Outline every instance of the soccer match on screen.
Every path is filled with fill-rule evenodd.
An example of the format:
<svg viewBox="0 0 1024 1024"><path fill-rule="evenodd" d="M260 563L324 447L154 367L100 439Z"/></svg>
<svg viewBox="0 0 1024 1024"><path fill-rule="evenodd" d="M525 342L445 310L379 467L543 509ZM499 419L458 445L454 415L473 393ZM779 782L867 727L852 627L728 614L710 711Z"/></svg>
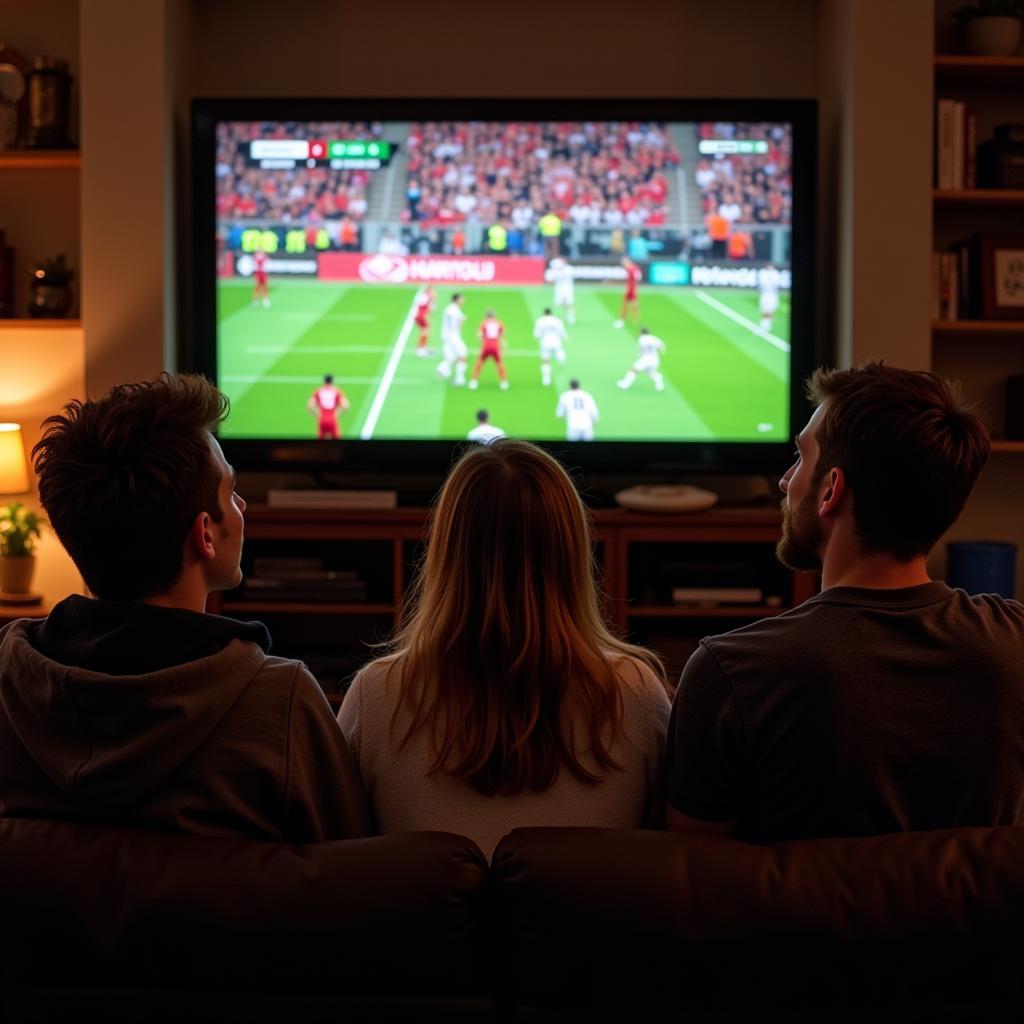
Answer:
<svg viewBox="0 0 1024 1024"><path fill-rule="evenodd" d="M789 434L792 126L778 123L531 122L221 122L217 126L217 382L232 401L223 437L346 440L487 440L504 434L539 441L779 441Z"/></svg>

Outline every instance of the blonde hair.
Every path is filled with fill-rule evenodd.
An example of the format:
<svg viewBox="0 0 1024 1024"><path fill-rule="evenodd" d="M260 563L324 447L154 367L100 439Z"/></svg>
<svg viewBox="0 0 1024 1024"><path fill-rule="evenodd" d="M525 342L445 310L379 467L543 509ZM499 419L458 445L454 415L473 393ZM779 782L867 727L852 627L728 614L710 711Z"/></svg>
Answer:
<svg viewBox="0 0 1024 1024"><path fill-rule="evenodd" d="M623 703L614 655L630 656L647 665L664 681L664 671L655 654L614 637L603 621L594 577L590 518L568 474L553 457L529 442L501 439L468 449L453 467L431 511L427 549L392 646L390 671L400 668L401 691L391 725L393 737L404 712L411 716L398 748L425 729L434 744L429 774L443 773L466 782L482 794L517 795L527 790L544 791L554 783L562 766L584 782L597 784L603 777L580 762L575 740L578 724L588 739L588 752L603 773L618 768L610 749L622 729Z"/></svg>

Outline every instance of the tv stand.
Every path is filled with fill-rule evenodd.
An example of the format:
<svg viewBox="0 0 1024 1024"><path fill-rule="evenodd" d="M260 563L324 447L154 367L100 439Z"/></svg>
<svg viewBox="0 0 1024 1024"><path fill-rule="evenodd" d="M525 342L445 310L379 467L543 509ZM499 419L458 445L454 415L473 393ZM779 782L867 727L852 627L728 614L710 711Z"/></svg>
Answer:
<svg viewBox="0 0 1024 1024"><path fill-rule="evenodd" d="M422 552L427 511L424 507L385 510L291 509L250 505L246 513L246 545L242 563L248 581L274 572L274 566L324 565L310 580L286 578L278 594L271 585L262 590L246 584L234 591L212 595L207 610L243 619L258 618L270 625L275 653L305 660L333 701L338 702L354 672L380 652L373 646L387 640L400 616L403 599ZM671 680L676 678L701 637L786 611L816 593L817 577L791 571L778 564L774 553L782 519L778 506L719 506L705 511L681 514L639 512L618 508L592 510L594 550L607 618L622 635L653 648L664 658ZM736 600L744 592L756 593L756 599Z"/></svg>

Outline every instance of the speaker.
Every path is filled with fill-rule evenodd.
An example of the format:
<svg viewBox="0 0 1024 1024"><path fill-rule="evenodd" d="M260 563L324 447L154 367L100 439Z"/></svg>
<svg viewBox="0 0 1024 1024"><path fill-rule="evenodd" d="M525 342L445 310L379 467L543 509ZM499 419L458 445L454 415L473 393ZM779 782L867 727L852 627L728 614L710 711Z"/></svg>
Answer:
<svg viewBox="0 0 1024 1024"><path fill-rule="evenodd" d="M1024 373L1009 376L1006 382L1006 398L1005 435L1008 440L1024 440Z"/></svg>

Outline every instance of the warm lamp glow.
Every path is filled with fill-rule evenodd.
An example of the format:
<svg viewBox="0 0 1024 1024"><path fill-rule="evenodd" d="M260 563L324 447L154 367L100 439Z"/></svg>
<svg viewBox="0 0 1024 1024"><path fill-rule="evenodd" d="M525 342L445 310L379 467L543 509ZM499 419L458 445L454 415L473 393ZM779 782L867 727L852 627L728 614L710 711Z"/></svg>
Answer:
<svg viewBox="0 0 1024 1024"><path fill-rule="evenodd" d="M21 429L20 424L10 423L0 423L0 494L20 494L28 492L30 487Z"/></svg>

